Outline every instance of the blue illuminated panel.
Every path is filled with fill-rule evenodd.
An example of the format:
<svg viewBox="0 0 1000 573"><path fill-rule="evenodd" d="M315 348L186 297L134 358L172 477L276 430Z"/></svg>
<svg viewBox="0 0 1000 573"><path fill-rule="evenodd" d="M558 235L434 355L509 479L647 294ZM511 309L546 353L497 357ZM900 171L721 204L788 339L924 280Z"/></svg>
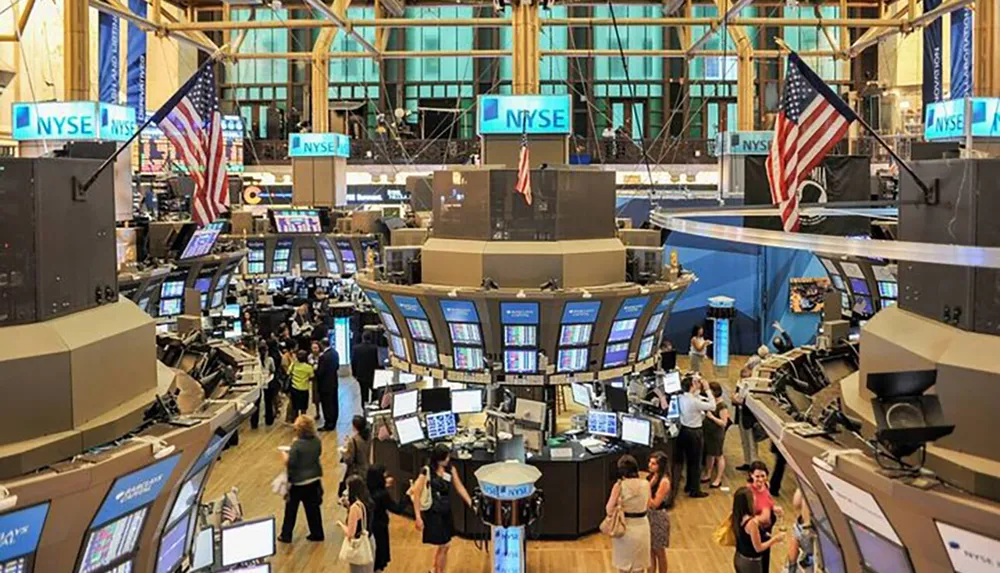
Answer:
<svg viewBox="0 0 1000 573"><path fill-rule="evenodd" d="M616 316L616 320L621 320L637 318L641 315L649 300L648 296L637 297L626 299L622 304Z"/></svg>
<svg viewBox="0 0 1000 573"><path fill-rule="evenodd" d="M0 563L25 555L30 554L36 551L50 505L46 502L35 506L7 513L0 515L0 554Z"/></svg>
<svg viewBox="0 0 1000 573"><path fill-rule="evenodd" d="M577 302L567 302L564 307L563 311L562 320L562 324L577 324L592 323L597 320L601 305L600 301L579 301Z"/></svg>
<svg viewBox="0 0 1000 573"><path fill-rule="evenodd" d="M503 134L521 135L522 133L533 134L570 134L572 127L572 103L569 95L529 95L517 96L483 95L479 97L477 108L478 116L478 133L482 135Z"/></svg>
<svg viewBox="0 0 1000 573"><path fill-rule="evenodd" d="M121 477L114 482L92 523L92 527L101 525L117 517L133 511L154 501L162 490L180 459L178 454Z"/></svg>
<svg viewBox="0 0 1000 573"><path fill-rule="evenodd" d="M423 308L419 301L414 297L398 295L392 295L394 301L399 308L404 317L413 318L425 319L427 318Z"/></svg>
<svg viewBox="0 0 1000 573"><path fill-rule="evenodd" d="M69 102L15 103L12 108L13 122L12 139L23 141L34 140L92 140L127 141L137 129L135 112L134 108L105 103L83 101Z"/></svg>
<svg viewBox="0 0 1000 573"><path fill-rule="evenodd" d="M351 149L349 136L337 133L291 133L289 137L289 149L288 154L289 158L306 157L338 157L349 158Z"/></svg>
<svg viewBox="0 0 1000 573"><path fill-rule="evenodd" d="M470 301L459 301L441 301L440 303L445 320L449 322L470 323L479 323L478 316L474 303Z"/></svg>
<svg viewBox="0 0 1000 573"><path fill-rule="evenodd" d="M366 289L365 293L375 308L381 312L389 312L390 310L388 306L379 294L373 291L367 291Z"/></svg>
<svg viewBox="0 0 1000 573"><path fill-rule="evenodd" d="M516 302L501 302L501 324L538 324L539 320L539 305L535 302L528 302L524 303Z"/></svg>
<svg viewBox="0 0 1000 573"><path fill-rule="evenodd" d="M729 362L729 352L730 320L726 319L714 319L713 343L714 353L714 364L720 366L726 366Z"/></svg>

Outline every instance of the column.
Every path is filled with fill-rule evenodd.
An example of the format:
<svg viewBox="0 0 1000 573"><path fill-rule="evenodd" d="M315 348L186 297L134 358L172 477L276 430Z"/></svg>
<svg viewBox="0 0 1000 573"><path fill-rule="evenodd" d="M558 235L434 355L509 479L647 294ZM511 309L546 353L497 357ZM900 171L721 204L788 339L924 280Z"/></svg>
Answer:
<svg viewBox="0 0 1000 573"><path fill-rule="evenodd" d="M513 44L512 49L513 83L513 94L538 94L540 90L540 57L539 40L541 28L538 7L532 4L516 2L512 7Z"/></svg>
<svg viewBox="0 0 1000 573"><path fill-rule="evenodd" d="M314 53L310 61L311 81L310 113L312 132L320 133L329 131L329 66L330 60L329 55L325 53L321 55Z"/></svg>
<svg viewBox="0 0 1000 573"><path fill-rule="evenodd" d="M84 100L89 99L89 5L87 0L65 0L63 4L64 18L64 86L63 99L67 101Z"/></svg>
<svg viewBox="0 0 1000 573"><path fill-rule="evenodd" d="M976 2L973 14L974 37L973 44L975 49L973 59L974 93L981 97L1000 97L1000 57L996 56L1000 53L1000 8L996 1Z"/></svg>

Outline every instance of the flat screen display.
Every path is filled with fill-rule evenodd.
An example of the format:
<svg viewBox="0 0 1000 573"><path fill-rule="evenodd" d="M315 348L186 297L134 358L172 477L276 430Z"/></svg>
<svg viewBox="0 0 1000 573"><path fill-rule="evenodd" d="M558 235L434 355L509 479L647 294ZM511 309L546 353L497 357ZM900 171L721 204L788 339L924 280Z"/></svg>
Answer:
<svg viewBox="0 0 1000 573"><path fill-rule="evenodd" d="M247 260L253 262L261 262L265 261L265 243L258 241L248 241L247 243L248 251Z"/></svg>
<svg viewBox="0 0 1000 573"><path fill-rule="evenodd" d="M205 294L210 290L212 281L212 276L206 277L199 277L195 283L195 287L200 293Z"/></svg>
<svg viewBox="0 0 1000 573"><path fill-rule="evenodd" d="M310 210L273 210L276 233L320 233L322 230L318 211Z"/></svg>
<svg viewBox="0 0 1000 573"><path fill-rule="evenodd" d="M512 373L534 373L537 369L537 351L533 350L511 350L509 349L504 351L504 357L505 371Z"/></svg>
<svg viewBox="0 0 1000 573"><path fill-rule="evenodd" d="M451 412L451 396L449 388L432 388L420 390L420 395L421 411L425 413L447 412Z"/></svg>
<svg viewBox="0 0 1000 573"><path fill-rule="evenodd" d="M208 567L214 564L215 557L214 538L213 528L209 527L199 531L195 538L193 546L193 553L191 565L192 571Z"/></svg>
<svg viewBox="0 0 1000 573"><path fill-rule="evenodd" d="M841 291L841 304L843 312L850 312L851 308L851 304L849 295L845 292Z"/></svg>
<svg viewBox="0 0 1000 573"><path fill-rule="evenodd" d="M595 435L614 437L618 437L617 418L617 414L612 412L590 411L588 414L588 432Z"/></svg>
<svg viewBox="0 0 1000 573"><path fill-rule="evenodd" d="M603 367L608 368L620 366L626 363L628 358L629 342L620 342L622 343L607 344Z"/></svg>
<svg viewBox="0 0 1000 573"><path fill-rule="evenodd" d="M592 406L592 403L590 389L588 385L577 383L572 383L571 386L573 401L578 405L589 410Z"/></svg>
<svg viewBox="0 0 1000 573"><path fill-rule="evenodd" d="M667 417L666 415L668 421L675 421L679 420L680 416L679 407L679 400L676 396L672 396L668 408Z"/></svg>
<svg viewBox="0 0 1000 573"><path fill-rule="evenodd" d="M373 388L384 388L394 384L394 374L392 370L377 369L374 373L373 382Z"/></svg>
<svg viewBox="0 0 1000 573"><path fill-rule="evenodd" d="M883 299L882 302L882 307L889 307L894 306L898 303L896 299Z"/></svg>
<svg viewBox="0 0 1000 573"><path fill-rule="evenodd" d="M250 274L265 274L265 269L264 262L248 262L247 267L247 272Z"/></svg>
<svg viewBox="0 0 1000 573"><path fill-rule="evenodd" d="M427 435L428 439L435 440L450 437L456 435L457 429L455 415L450 411L431 414L426 416Z"/></svg>
<svg viewBox="0 0 1000 573"><path fill-rule="evenodd" d="M414 339L433 342L434 340L433 333L429 321L421 319L407 318L406 321L411 334Z"/></svg>
<svg viewBox="0 0 1000 573"><path fill-rule="evenodd" d="M681 384L681 377L680 372L675 370L676 371L670 371L665 373L663 379L663 386L664 392L668 394L679 393L682 391Z"/></svg>
<svg viewBox="0 0 1000 573"><path fill-rule="evenodd" d="M400 334L398 326L392 314L382 311L380 315L386 328L393 334L399 335Z"/></svg>
<svg viewBox="0 0 1000 573"><path fill-rule="evenodd" d="M593 325L591 324L564 324L561 328L559 345L564 346L579 346L589 344Z"/></svg>
<svg viewBox="0 0 1000 573"><path fill-rule="evenodd" d="M859 265L851 262L841 262L841 266L845 274L850 278L855 278L864 279L864 275Z"/></svg>
<svg viewBox="0 0 1000 573"><path fill-rule="evenodd" d="M418 400L419 390L407 390L409 391L398 392L393 395L392 413L394 418L400 418L412 415L416 413L418 409Z"/></svg>
<svg viewBox="0 0 1000 573"><path fill-rule="evenodd" d="M530 324L537 325L539 321L539 304L536 302L501 302L500 306L501 312L501 324Z"/></svg>
<svg viewBox="0 0 1000 573"><path fill-rule="evenodd" d="M30 554L36 551L46 519L50 504L47 502L30 507L6 513L0 515L0 539L4 540L0 548L0 563L18 562L20 557ZM4 573L6 573L6 569L0 569ZM23 559L26 564L27 559Z"/></svg>
<svg viewBox="0 0 1000 573"><path fill-rule="evenodd" d="M221 227L211 224L203 228L196 230L192 235L181 255L179 259L183 260L200 257L210 253L221 231Z"/></svg>
<svg viewBox="0 0 1000 573"><path fill-rule="evenodd" d="M180 453L169 457L117 478L109 490L101 506L93 520L92 527L99 526L122 515L130 513L139 508L155 501L172 474L180 459Z"/></svg>
<svg viewBox="0 0 1000 573"><path fill-rule="evenodd" d="M343 271L346 273L354 273L357 269L357 264L354 250L349 240L338 240L336 243L337 248L341 255L343 262Z"/></svg>
<svg viewBox="0 0 1000 573"><path fill-rule="evenodd" d="M388 313L390 312L389 306L385 302L381 295L373 291L363 291L372 304L378 311Z"/></svg>
<svg viewBox="0 0 1000 573"><path fill-rule="evenodd" d="M307 272L318 272L318 264L315 249L310 247L301 247L299 253L300 251L301 270Z"/></svg>
<svg viewBox="0 0 1000 573"><path fill-rule="evenodd" d="M392 352L394 355L403 360L407 360L408 359L404 340L400 336L390 335L389 339Z"/></svg>
<svg viewBox="0 0 1000 573"><path fill-rule="evenodd" d="M509 326L504 326L504 345L510 347L534 347L537 343L536 333L538 328L534 326Z"/></svg>
<svg viewBox="0 0 1000 573"><path fill-rule="evenodd" d="M410 416L412 417L397 419L395 420L396 434L399 441L403 445L421 441L425 439L423 429L417 416Z"/></svg>
<svg viewBox="0 0 1000 573"><path fill-rule="evenodd" d="M847 519L856 540L864 565L868 570L878 573L890 573L913 571L905 548L890 541L852 519Z"/></svg>
<svg viewBox="0 0 1000 573"><path fill-rule="evenodd" d="M277 242L273 255L272 266L272 273L287 273L290 267L290 261L291 249L293 242L289 240L282 239Z"/></svg>
<svg viewBox="0 0 1000 573"><path fill-rule="evenodd" d="M609 342L618 342L628 340L630 340L634 332L637 321L636 319L628 319L624 320L617 320L613 323L611 331L609 335Z"/></svg>
<svg viewBox="0 0 1000 573"><path fill-rule="evenodd" d="M322 238L317 241L324 255L330 273L339 274L340 270L339 263L333 249L329 243L325 238ZM372 293L368 293L370 297Z"/></svg>
<svg viewBox="0 0 1000 573"><path fill-rule="evenodd" d="M181 487L167 520L167 524L171 524L190 510L197 500L203 482L207 472L207 467L184 482Z"/></svg>
<svg viewBox="0 0 1000 573"><path fill-rule="evenodd" d="M480 413L483 409L483 394L481 390L477 389L465 389L463 390L453 390L451 398L452 410L455 414L470 413Z"/></svg>
<svg viewBox="0 0 1000 573"><path fill-rule="evenodd" d="M157 558L156 573L170 573L175 570L183 558L185 553L186 541L190 515L186 515L164 533L161 539Z"/></svg>
<svg viewBox="0 0 1000 573"><path fill-rule="evenodd" d="M861 315L866 316L872 315L875 311L872 299L866 296L856 296L854 299L854 303L853 307L854 311Z"/></svg>
<svg viewBox="0 0 1000 573"><path fill-rule="evenodd" d="M651 446L651 440L652 430L650 420L628 416L622 416L621 421L621 440L645 446Z"/></svg>
<svg viewBox="0 0 1000 573"><path fill-rule="evenodd" d="M879 295L884 298L889 298L894 299L898 298L898 283L894 282L882 282L878 282Z"/></svg>
<svg viewBox="0 0 1000 573"><path fill-rule="evenodd" d="M162 284L160 294L161 298L170 298L183 296L184 286L184 281L167 281Z"/></svg>
<svg viewBox="0 0 1000 573"><path fill-rule="evenodd" d="M561 322L564 324L577 324L592 323L596 321L598 317L601 305L601 301L575 301L573 302L567 302L564 307Z"/></svg>
<svg viewBox="0 0 1000 573"><path fill-rule="evenodd" d="M835 539L828 534L824 529L816 529L817 537L819 542L820 552L823 564L823 569L825 573L846 573L842 552Z"/></svg>
<svg viewBox="0 0 1000 573"><path fill-rule="evenodd" d="M860 294L865 295L869 295L870 293L867 283L864 279L850 278L849 280L852 292L856 295Z"/></svg>
<svg viewBox="0 0 1000 573"><path fill-rule="evenodd" d="M415 361L419 364L427 366L437 366L438 362L436 347L433 343L418 341L414 341Z"/></svg>
<svg viewBox="0 0 1000 573"><path fill-rule="evenodd" d="M628 413L628 398L627 391L624 387L624 383L620 387L613 384L605 388L605 396L608 409L614 412Z"/></svg>
<svg viewBox="0 0 1000 573"><path fill-rule="evenodd" d="M275 519L272 517L259 520L242 522L221 529L221 566L226 567L256 559L260 559L274 555L276 550L275 543L276 538L275 525Z"/></svg>
<svg viewBox="0 0 1000 573"><path fill-rule="evenodd" d="M442 300L440 303L443 315L447 322L466 323L479 323L478 314L474 303L470 301L452 300Z"/></svg>
<svg viewBox="0 0 1000 573"><path fill-rule="evenodd" d="M223 310L222 314L224 317L235 318L240 318L240 308L239 304L227 304Z"/></svg>
<svg viewBox="0 0 1000 573"><path fill-rule="evenodd" d="M453 355L454 366L457 370L470 371L481 370L485 368L483 351L481 347L470 347L458 346L454 348L454 357Z"/></svg>
<svg viewBox="0 0 1000 573"><path fill-rule="evenodd" d="M832 281L834 286L839 290L846 290L844 281L840 274L831 274L830 277Z"/></svg>
<svg viewBox="0 0 1000 573"><path fill-rule="evenodd" d="M102 569L119 559L131 553L135 550L144 524L148 509L144 507L136 511L114 520L89 533L84 548L79 573L92 573Z"/></svg>
<svg viewBox="0 0 1000 573"><path fill-rule="evenodd" d="M649 300L649 296L643 296L625 299L616 315L616 320L634 319L640 317L644 310Z"/></svg>
<svg viewBox="0 0 1000 573"><path fill-rule="evenodd" d="M453 344L481 344L481 339L479 325L475 323L448 323Z"/></svg>
<svg viewBox="0 0 1000 573"><path fill-rule="evenodd" d="M403 316L407 318L412 318L425 319L427 318L423 308L419 301L415 297L398 295L393 295L393 299Z"/></svg>
<svg viewBox="0 0 1000 573"><path fill-rule="evenodd" d="M643 338L640 343L637 359L640 361L645 360L651 356L653 352L655 341L655 336L651 335Z"/></svg>
<svg viewBox="0 0 1000 573"><path fill-rule="evenodd" d="M656 313L651 316L648 322L644 331L644 335L649 335L655 333L659 327L663 317L663 313Z"/></svg>
<svg viewBox="0 0 1000 573"><path fill-rule="evenodd" d="M557 359L557 371L561 373L579 372L587 370L588 364L589 352L589 348L566 348L559 349Z"/></svg>

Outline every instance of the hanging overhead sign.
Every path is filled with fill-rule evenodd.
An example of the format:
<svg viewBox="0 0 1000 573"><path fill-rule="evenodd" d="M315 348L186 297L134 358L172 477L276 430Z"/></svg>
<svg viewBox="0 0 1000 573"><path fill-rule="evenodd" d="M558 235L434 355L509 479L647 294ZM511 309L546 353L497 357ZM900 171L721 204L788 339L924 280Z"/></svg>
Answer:
<svg viewBox="0 0 1000 573"><path fill-rule="evenodd" d="M972 98L967 108L967 99L958 99L928 104L925 111L925 140L931 141L940 140L958 140L966 137L966 121L968 117L972 138L1000 138L1000 98Z"/></svg>
<svg viewBox="0 0 1000 573"><path fill-rule="evenodd" d="M713 155L767 155L774 135L774 131L741 131L737 132L727 132L716 134L715 144L711 150Z"/></svg>
<svg viewBox="0 0 1000 573"><path fill-rule="evenodd" d="M90 140L125 141L132 136L137 128L135 113L133 109L109 103L86 101L69 102L14 103L12 109L13 123L12 138L20 141L43 140Z"/></svg>
<svg viewBox="0 0 1000 573"><path fill-rule="evenodd" d="M569 95L521 95L517 96L483 95L479 97L477 109L478 119L478 134L483 135L514 134L518 135L525 133L529 135L548 134L570 134L572 129L571 99Z"/></svg>
<svg viewBox="0 0 1000 573"><path fill-rule="evenodd" d="M289 137L289 149L288 154L290 158L311 157L337 157L350 158L350 139L347 135L338 133L291 133Z"/></svg>

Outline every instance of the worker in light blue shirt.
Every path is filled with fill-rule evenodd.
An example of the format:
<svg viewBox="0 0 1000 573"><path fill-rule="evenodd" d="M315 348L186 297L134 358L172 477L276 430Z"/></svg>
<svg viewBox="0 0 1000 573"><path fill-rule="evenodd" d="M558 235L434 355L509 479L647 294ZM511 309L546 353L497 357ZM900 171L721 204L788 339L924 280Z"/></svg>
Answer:
<svg viewBox="0 0 1000 573"><path fill-rule="evenodd" d="M684 458L687 469L685 485L685 489L689 496L694 498L708 497L707 493L701 491L700 482L702 467L704 436L702 428L706 413L715 410L715 402L706 396L707 385L699 376L683 378L681 385L683 393L678 396L680 417L680 432L678 438L679 449Z"/></svg>

